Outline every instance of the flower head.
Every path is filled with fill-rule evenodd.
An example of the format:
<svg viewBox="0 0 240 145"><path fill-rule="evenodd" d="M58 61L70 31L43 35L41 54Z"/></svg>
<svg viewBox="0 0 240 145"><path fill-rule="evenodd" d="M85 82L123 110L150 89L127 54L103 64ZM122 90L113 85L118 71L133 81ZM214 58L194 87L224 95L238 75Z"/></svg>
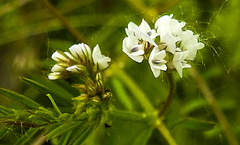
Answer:
<svg viewBox="0 0 240 145"><path fill-rule="evenodd" d="M192 67L186 62L194 60L196 56L197 50L202 49L205 45L198 40L199 35L194 35L192 31L185 28L186 23L182 21L181 22L177 20L172 18L174 16L172 15L165 15L159 18L155 23L155 29L151 29L147 22L143 19L141 24L138 26L131 22L128 24L128 28L126 28L126 32L128 36L123 40L123 51L132 59L140 63L146 58L148 61L151 69L155 77L158 77L162 71L172 70L176 70L182 78L182 69Z"/></svg>
<svg viewBox="0 0 240 145"><path fill-rule="evenodd" d="M165 50L160 51L159 49L155 47L152 51L150 55L149 60L150 67L153 73L156 78L159 76L162 70L165 71L167 70L167 66L164 64L168 61L165 61L164 59L166 55L166 54Z"/></svg>
<svg viewBox="0 0 240 145"><path fill-rule="evenodd" d="M53 80L58 79L65 78L71 74L72 73L73 74L84 75L85 76L91 73L95 74L102 70L107 68L110 65L108 64L111 60L110 58L103 55L101 53L99 46L97 45L92 52L90 47L83 43L79 43L81 44L76 44L72 45L69 49L70 52L55 51L52 55L52 59L56 61L57 63L51 68L52 73L49 74L49 79ZM96 71L95 66L99 67Z"/></svg>

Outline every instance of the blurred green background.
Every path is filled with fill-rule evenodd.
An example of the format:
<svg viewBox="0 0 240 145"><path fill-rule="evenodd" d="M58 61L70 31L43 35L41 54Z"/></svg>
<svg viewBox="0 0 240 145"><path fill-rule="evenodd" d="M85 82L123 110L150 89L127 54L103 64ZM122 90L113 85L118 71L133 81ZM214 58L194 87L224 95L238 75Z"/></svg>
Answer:
<svg viewBox="0 0 240 145"><path fill-rule="evenodd" d="M153 28L155 20L161 15L166 14L174 14L173 18L187 22L187 27L200 35L202 40L207 46L199 52L197 59L194 62L195 67L199 70L212 91L229 122L236 137L240 138L240 96L238 90L240 90L240 43L239 39L240 27L240 0L130 0L50 0L52 4L66 19L84 38L91 47L99 44L103 54L107 55L112 58L112 65L116 66L122 69L127 73L149 98L153 105L158 106L157 102L163 100L167 94L167 84L164 74L157 79L154 78L150 69L146 62L139 64L134 62L121 51L123 38L126 37L125 30L129 22L133 22L139 25L143 17ZM10 89L26 95L32 98L38 98L42 96L39 92L22 84L19 79L19 76L25 76L40 75L46 78L53 64L49 61L52 53L57 49L66 50L73 44L81 42L77 40L44 4L42 0L0 0L0 87ZM182 80L175 72L175 77L177 81L177 92L167 115L167 124L179 144L223 145L228 144L218 125L213 129L201 131L192 130L176 125L170 125L179 116L186 116L204 120L211 121L217 124L217 119L194 81L186 69ZM129 88L121 85L121 81L112 74L111 69L106 72L108 87L113 90L113 95L112 102L119 108L123 107L118 100L121 94L130 97ZM0 104L6 106L17 108L23 108L20 104L0 94L1 101ZM163 140L158 133L154 133L147 144L153 145ZM137 106L132 110L141 111ZM115 87L123 87L120 91Z"/></svg>

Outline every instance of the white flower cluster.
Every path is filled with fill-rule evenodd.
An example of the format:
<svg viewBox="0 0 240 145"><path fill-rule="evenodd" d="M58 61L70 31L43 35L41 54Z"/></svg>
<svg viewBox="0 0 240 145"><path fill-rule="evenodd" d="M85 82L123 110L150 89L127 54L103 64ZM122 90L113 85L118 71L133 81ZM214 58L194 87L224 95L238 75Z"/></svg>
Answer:
<svg viewBox="0 0 240 145"><path fill-rule="evenodd" d="M48 77L51 80L53 80L67 77L71 73L76 74L85 75L91 71L95 71L95 73L102 70L106 69L109 65L108 63L112 60L110 58L103 55L101 53L100 49L98 45L95 46L92 52L89 46L83 43L80 44L76 44L72 45L69 49L70 52L55 51L52 55L52 59L58 63L51 68L52 73L49 74Z"/></svg>
<svg viewBox="0 0 240 145"><path fill-rule="evenodd" d="M204 48L204 44L198 41L199 35L194 35L191 30L185 30L185 22L180 22L177 20L172 18L173 15L167 16L169 15L164 15L158 19L155 23L155 29L151 29L148 23L143 19L139 26L131 22L128 24L128 28L125 29L127 36L123 41L123 52L127 54L130 58L137 62L141 63L145 57L148 61L151 69L153 73L156 78L160 75L161 71L174 70L175 68L182 78L182 69L191 67L192 66L186 63L195 59L197 50Z"/></svg>

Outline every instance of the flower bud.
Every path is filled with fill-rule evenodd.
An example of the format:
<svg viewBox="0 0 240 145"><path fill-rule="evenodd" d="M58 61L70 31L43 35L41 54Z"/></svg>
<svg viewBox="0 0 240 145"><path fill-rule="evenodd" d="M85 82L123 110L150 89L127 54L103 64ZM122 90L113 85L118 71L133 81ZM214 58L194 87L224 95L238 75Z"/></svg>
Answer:
<svg viewBox="0 0 240 145"><path fill-rule="evenodd" d="M92 101L97 103L101 101L101 99L97 96L95 96L91 98Z"/></svg>
<svg viewBox="0 0 240 145"><path fill-rule="evenodd" d="M108 90L105 90L105 92L102 96L102 100L106 100L106 101L110 99L112 97L112 93Z"/></svg>
<svg viewBox="0 0 240 145"><path fill-rule="evenodd" d="M65 69L68 71L73 72L71 73L82 74L86 74L87 72L87 70L85 66L81 65L75 65L71 66Z"/></svg>
<svg viewBox="0 0 240 145"><path fill-rule="evenodd" d="M72 98L72 100L81 101L87 101L89 99L87 94L81 94L80 96Z"/></svg>

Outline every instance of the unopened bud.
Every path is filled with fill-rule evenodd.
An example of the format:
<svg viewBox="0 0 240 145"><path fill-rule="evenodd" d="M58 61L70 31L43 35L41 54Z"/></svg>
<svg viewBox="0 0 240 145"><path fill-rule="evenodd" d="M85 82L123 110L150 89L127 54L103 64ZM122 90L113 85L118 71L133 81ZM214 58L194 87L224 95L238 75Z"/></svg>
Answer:
<svg viewBox="0 0 240 145"><path fill-rule="evenodd" d="M105 92L102 96L102 100L106 100L106 101L110 99L112 97L112 93L108 90L105 90Z"/></svg>
<svg viewBox="0 0 240 145"><path fill-rule="evenodd" d="M92 96L96 94L96 88L92 85L87 85L86 88L87 88L87 92L89 96Z"/></svg>
<svg viewBox="0 0 240 145"><path fill-rule="evenodd" d="M48 76L49 79L51 80L62 79L67 78L68 74L67 76L67 73L57 72L52 72L54 73L50 73Z"/></svg>
<svg viewBox="0 0 240 145"><path fill-rule="evenodd" d="M72 98L72 100L81 101L87 101L89 99L87 94L81 94L80 96Z"/></svg>
<svg viewBox="0 0 240 145"><path fill-rule="evenodd" d="M97 73L96 78L96 88L97 92L102 93L104 90L104 86L101 74L99 73Z"/></svg>
<svg viewBox="0 0 240 145"><path fill-rule="evenodd" d="M101 101L101 99L97 96L95 96L91 98L92 101L97 103Z"/></svg>
<svg viewBox="0 0 240 145"><path fill-rule="evenodd" d="M86 74L87 72L87 70L85 66L81 65L75 65L71 66L65 69L68 71L73 72L71 73L82 74Z"/></svg>
<svg viewBox="0 0 240 145"><path fill-rule="evenodd" d="M82 92L87 93L87 89L85 85L83 84L74 84L71 86L81 91Z"/></svg>

